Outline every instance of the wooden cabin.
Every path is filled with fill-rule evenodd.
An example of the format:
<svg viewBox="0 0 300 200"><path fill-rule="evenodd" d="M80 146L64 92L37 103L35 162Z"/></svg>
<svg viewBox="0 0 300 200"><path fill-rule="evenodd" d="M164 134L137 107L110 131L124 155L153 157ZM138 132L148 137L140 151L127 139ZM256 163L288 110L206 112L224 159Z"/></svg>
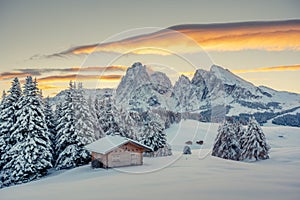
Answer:
<svg viewBox="0 0 300 200"><path fill-rule="evenodd" d="M124 166L141 165L143 164L143 152L148 151L153 151L151 148L134 140L133 140L117 135L113 136L107 136L96 141L84 147L91 152L92 157L92 161L96 159L102 163L104 168L120 167Z"/></svg>

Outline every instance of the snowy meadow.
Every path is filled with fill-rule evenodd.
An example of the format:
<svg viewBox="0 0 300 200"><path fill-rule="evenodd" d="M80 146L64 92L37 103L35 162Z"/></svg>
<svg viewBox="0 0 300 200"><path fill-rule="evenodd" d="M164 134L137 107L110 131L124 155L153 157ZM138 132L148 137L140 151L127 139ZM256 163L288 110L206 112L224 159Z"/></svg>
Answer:
<svg viewBox="0 0 300 200"><path fill-rule="evenodd" d="M166 130L166 134L172 146L174 146L173 155L169 157L144 158L144 166L127 167L112 169L92 169L89 164L69 170L51 171L49 175L39 180L24 184L0 189L0 195L1 199L93 199L173 199L270 199L299 199L300 193L300 175L299 171L300 159L300 149L299 145L300 139L300 128L284 127L280 126L262 127L271 148L270 153L270 159L256 162L240 162L222 159L210 156L212 145L217 133L218 124L197 122L192 120L187 120L172 126ZM192 144L192 155L181 155L181 149L185 141L204 139L204 146Z"/></svg>

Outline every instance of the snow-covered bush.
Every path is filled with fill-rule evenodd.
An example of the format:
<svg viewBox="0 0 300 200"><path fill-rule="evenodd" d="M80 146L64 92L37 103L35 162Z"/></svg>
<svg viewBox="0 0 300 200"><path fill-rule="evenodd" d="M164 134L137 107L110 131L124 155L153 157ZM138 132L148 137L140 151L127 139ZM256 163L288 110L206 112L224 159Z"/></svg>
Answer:
<svg viewBox="0 0 300 200"><path fill-rule="evenodd" d="M92 161L91 164L92 168L96 169L97 168L103 168L103 164L100 160L96 159Z"/></svg>
<svg viewBox="0 0 300 200"><path fill-rule="evenodd" d="M185 146L183 150L183 154L192 154L190 146Z"/></svg>

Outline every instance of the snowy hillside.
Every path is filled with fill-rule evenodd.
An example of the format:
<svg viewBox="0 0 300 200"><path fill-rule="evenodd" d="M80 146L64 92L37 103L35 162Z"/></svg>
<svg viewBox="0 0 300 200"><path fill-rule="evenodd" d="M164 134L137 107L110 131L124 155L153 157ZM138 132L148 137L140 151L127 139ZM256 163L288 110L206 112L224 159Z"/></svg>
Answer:
<svg viewBox="0 0 300 200"><path fill-rule="evenodd" d="M106 199L209 199L261 199L280 200L285 199L294 200L299 199L300 193L299 189L300 181L299 167L300 163L299 145L300 141L300 128L284 127L280 126L270 127L263 127L268 142L271 146L270 159L263 161L252 163L238 162L211 157L210 152L211 146L215 136L218 124L203 123L195 121L187 120L166 130L168 141L181 151L180 147L188 140L204 140L204 145L193 145L192 155L183 156L177 151L172 157L152 158L144 158L144 166L128 167L107 170L103 169L94 170L88 165L65 171L54 172L50 175L37 181L1 189L0 194L1 199L10 200L20 199L24 200L71 199L75 200L87 199L91 200Z"/></svg>

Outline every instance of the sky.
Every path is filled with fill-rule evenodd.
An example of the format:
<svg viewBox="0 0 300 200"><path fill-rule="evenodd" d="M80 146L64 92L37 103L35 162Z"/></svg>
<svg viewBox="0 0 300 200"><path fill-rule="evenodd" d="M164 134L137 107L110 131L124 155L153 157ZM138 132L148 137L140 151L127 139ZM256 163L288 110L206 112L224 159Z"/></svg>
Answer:
<svg viewBox="0 0 300 200"><path fill-rule="evenodd" d="M45 95L54 96L58 91L67 87L69 80L82 81L87 88L116 87L128 67L138 60L147 66L151 70L165 71L174 83L180 74L192 76L195 69L200 68L208 70L213 63L228 69L234 73L258 86L264 85L275 89L300 93L300 11L300 0L272 0L268 1L254 0L230 0L224 1L220 0L152 1L140 1L136 0L126 1L97 1L89 0L85 1L73 0L52 1L36 0L0 0L0 90L9 90L11 79L17 76L23 83L26 76L31 75L37 78L40 87Z"/></svg>

